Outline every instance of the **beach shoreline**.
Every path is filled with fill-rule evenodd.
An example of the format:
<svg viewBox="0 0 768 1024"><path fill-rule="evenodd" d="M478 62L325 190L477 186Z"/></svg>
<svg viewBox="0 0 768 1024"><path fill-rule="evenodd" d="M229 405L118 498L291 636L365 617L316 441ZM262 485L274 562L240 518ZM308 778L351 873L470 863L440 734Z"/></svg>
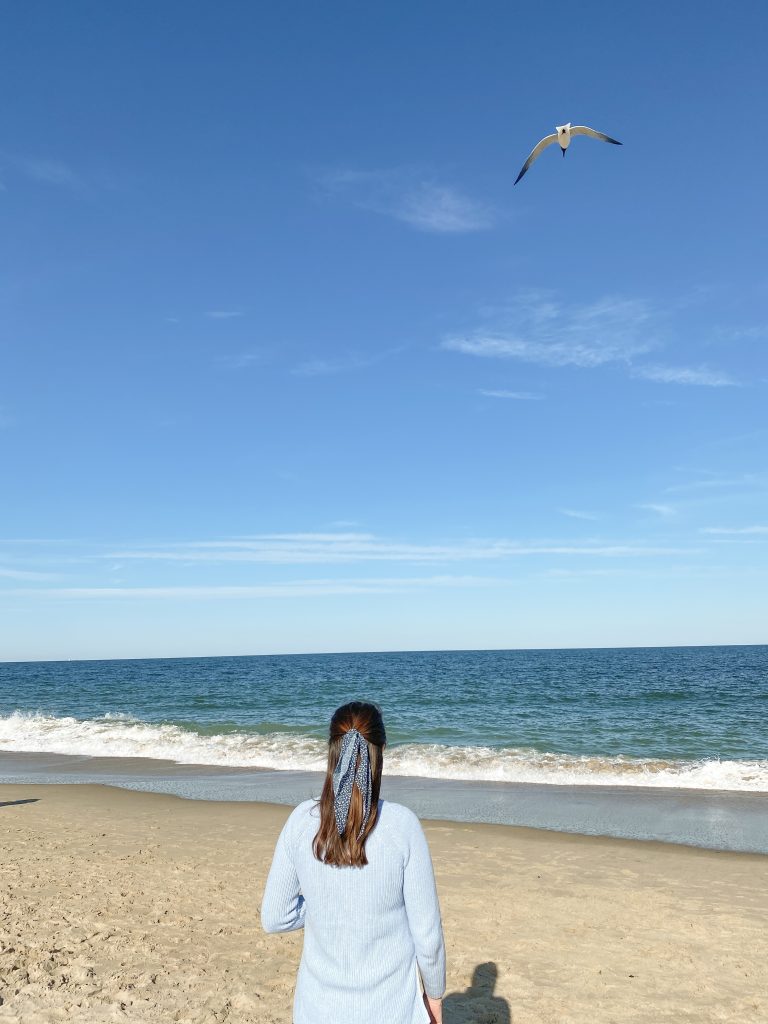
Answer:
<svg viewBox="0 0 768 1024"><path fill-rule="evenodd" d="M266 936L258 923L260 898L276 837L290 809L276 804L194 800L95 785L0 785L2 943L0 947L0 1019L27 1024L65 1020L228 1021L244 1024L288 1024L301 935ZM449 960L449 1024L482 1019L528 1024L625 1021L756 1022L766 1018L768 1007L768 942L763 924L768 907L768 858L762 855L704 850L669 844L567 834L512 826L425 819L442 904Z"/></svg>
<svg viewBox="0 0 768 1024"><path fill-rule="evenodd" d="M385 769L382 795L411 807L421 818L518 826L586 835L599 835L753 853L768 853L768 794L686 789L566 785L441 779L388 775ZM195 800L295 805L305 799L319 796L324 776L318 772L185 764L150 758L99 757L46 753L0 751L0 784L95 783L140 791L165 793Z"/></svg>

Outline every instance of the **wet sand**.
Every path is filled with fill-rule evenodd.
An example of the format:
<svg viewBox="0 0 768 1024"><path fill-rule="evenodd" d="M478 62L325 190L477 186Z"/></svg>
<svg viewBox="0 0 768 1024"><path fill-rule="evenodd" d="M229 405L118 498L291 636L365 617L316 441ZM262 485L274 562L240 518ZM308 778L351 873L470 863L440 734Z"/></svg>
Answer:
<svg viewBox="0 0 768 1024"><path fill-rule="evenodd" d="M644 787L588 786L460 780L389 775L385 770L382 797L405 804L421 817L465 822L503 824L581 834L671 842L713 849L768 854L768 793ZM295 805L306 799L319 797L325 773L315 772L180 764L159 759L111 757L0 751L0 784L55 783L93 783L205 800Z"/></svg>
<svg viewBox="0 0 768 1024"><path fill-rule="evenodd" d="M0 785L0 1020L13 1022L224 1021L240 1024L288 1024L302 935L266 936L259 926L260 899L275 840L289 808L269 804L195 801L91 785ZM629 1022L766 1022L768 1012L768 857L491 825L428 821L424 826L432 850L443 911L449 961L445 1024L625 1024Z"/></svg>

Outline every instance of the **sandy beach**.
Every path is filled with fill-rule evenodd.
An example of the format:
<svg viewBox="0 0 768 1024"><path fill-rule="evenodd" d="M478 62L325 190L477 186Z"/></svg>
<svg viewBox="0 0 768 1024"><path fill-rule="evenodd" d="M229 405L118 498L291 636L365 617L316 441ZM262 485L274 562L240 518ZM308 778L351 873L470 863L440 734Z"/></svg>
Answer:
<svg viewBox="0 0 768 1024"><path fill-rule="evenodd" d="M61 1021L227 1021L240 1024L288 1024L302 936L265 936L259 925L260 898L274 843L289 808L265 804L203 802L95 786L8 785L0 787L1 850L0 855L0 1020L27 1023ZM440 892L449 957L445 1024L474 1021L485 1024L608 1024L612 1022L761 1022L768 1019L768 857L495 826L425 821Z"/></svg>

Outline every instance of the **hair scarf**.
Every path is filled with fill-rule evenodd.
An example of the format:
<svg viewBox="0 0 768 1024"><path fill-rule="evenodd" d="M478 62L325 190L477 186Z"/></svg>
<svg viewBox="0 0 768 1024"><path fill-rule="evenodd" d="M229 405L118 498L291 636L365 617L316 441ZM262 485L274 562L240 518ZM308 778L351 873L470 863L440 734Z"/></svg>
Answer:
<svg viewBox="0 0 768 1024"><path fill-rule="evenodd" d="M334 799L334 808L336 824L339 835L343 835L346 829L353 788L356 784L362 796L364 810L362 823L357 839L361 838L370 817L372 780L368 744L359 732L354 728L347 731L343 738L338 762L332 776Z"/></svg>

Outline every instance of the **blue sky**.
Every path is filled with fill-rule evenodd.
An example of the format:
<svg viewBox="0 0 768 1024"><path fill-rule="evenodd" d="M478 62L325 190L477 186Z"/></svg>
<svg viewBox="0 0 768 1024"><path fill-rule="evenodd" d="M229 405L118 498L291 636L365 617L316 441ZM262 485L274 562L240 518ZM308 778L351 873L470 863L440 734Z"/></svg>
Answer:
<svg viewBox="0 0 768 1024"><path fill-rule="evenodd" d="M39 1L6 6L0 60L0 659L425 648L534 647L765 642L768 618L766 164L765 4L440 4L58 3ZM578 137L564 158L548 149L516 188L511 184L537 139L570 119L622 139L622 149Z"/></svg>

